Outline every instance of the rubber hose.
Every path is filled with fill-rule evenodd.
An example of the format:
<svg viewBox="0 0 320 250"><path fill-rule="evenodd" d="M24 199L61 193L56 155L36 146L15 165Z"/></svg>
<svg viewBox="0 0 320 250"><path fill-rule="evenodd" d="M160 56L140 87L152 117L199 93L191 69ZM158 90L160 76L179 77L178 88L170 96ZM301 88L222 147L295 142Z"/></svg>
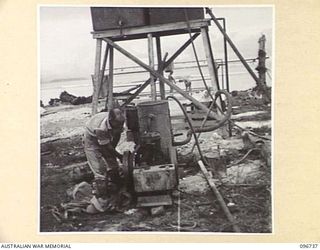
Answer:
<svg viewBox="0 0 320 250"><path fill-rule="evenodd" d="M193 133L194 137L199 153L202 160L202 161L206 163L206 161L202 154L202 152L199 144L198 139L195 132L189 117L188 116L186 111L180 102L176 97L172 96L169 96L165 99L172 99L176 101L180 107L184 114L190 127L188 134L190 134L190 137L189 142L191 139L191 137ZM173 146L178 146L174 143L173 141Z"/></svg>
<svg viewBox="0 0 320 250"><path fill-rule="evenodd" d="M224 90L220 90L215 93L215 97L214 102L216 102L217 98L222 94L226 95L228 105L227 107L227 111L223 118L217 124L210 126L209 126L202 128L196 128L194 129L188 116L187 113L181 103L176 98L172 96L168 96L166 99L170 98L176 101L180 107L184 114L189 124L190 128L191 129L187 132L187 136L185 140L181 141L173 141L173 146L179 146L184 145L190 142L192 137L192 131L193 129L194 133L209 132L213 131L224 125L224 123L230 119L232 111L232 107L231 98L228 92Z"/></svg>

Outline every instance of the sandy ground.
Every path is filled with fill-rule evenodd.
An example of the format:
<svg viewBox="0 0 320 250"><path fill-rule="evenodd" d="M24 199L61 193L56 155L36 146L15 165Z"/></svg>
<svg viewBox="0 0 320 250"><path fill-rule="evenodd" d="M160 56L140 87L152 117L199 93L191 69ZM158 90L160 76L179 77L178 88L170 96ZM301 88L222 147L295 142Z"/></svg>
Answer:
<svg viewBox="0 0 320 250"><path fill-rule="evenodd" d="M81 179L75 179L71 173L77 166L87 166L82 144L82 136L84 125L90 117L91 108L90 104L76 106L64 105L53 107L46 107L41 113L41 193L40 201L41 205L40 223L42 232L75 231L163 231L167 232L176 231L209 232L232 232L232 226L225 217L213 193L210 189L197 164L199 154L196 148L191 153L194 141L177 148L179 167L179 184L178 189L174 191L174 205L166 207L163 213L153 217L148 209L137 209L133 206L125 212L119 213L106 213L91 215L83 213L77 214L63 221L58 221L52 214L52 209L69 200L66 191L77 183L84 180L90 183L92 176L89 174ZM244 146L240 130L233 128L233 137L222 137L218 130L200 135L200 144L203 155L208 155L219 148L225 167L224 171L217 173L217 171L208 167L226 203L230 208L242 232L258 233L263 232L271 232L272 225L271 200L271 169L258 152L251 152L243 161L238 162L248 151ZM267 138L271 138L271 105L265 105L261 100L252 98L247 92L239 92L233 101L233 114L232 119L237 125ZM180 120L172 120L174 132L185 132L185 122ZM121 152L132 149L133 145L125 140L123 135L117 148ZM271 141L265 140L266 148L271 152ZM180 227L177 226L178 217Z"/></svg>

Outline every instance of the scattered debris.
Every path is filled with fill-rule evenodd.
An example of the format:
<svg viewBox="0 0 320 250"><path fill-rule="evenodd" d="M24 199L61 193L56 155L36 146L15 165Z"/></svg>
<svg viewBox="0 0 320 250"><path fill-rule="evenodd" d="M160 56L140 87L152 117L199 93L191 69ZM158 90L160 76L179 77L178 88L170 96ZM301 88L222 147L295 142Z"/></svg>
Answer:
<svg viewBox="0 0 320 250"><path fill-rule="evenodd" d="M124 211L124 214L127 215L131 215L137 212L139 210L135 208L134 208Z"/></svg>
<svg viewBox="0 0 320 250"><path fill-rule="evenodd" d="M152 207L150 210L152 216L156 216L164 214L165 212L164 206L160 206L156 207Z"/></svg>
<svg viewBox="0 0 320 250"><path fill-rule="evenodd" d="M209 189L205 179L201 173L198 173L197 175L191 176L186 177L180 180L179 189L187 193L206 193Z"/></svg>
<svg viewBox="0 0 320 250"><path fill-rule="evenodd" d="M98 211L108 206L108 201L92 199L94 197L90 192L92 179L84 177L90 173L82 147L82 128L90 116L91 106L86 104L77 107L64 105L54 107L46 107L46 111L41 118L41 227L42 232L57 231L152 231L233 232L232 225L224 216L216 198L212 193L205 178L196 165L199 156L197 150L190 154L193 142L177 148L180 178L178 190L173 191L174 205L163 207L158 215L152 215L149 209L131 207L130 205L118 210L111 207L104 212ZM264 167L267 165L261 153L263 150L251 150L260 146L265 148L266 155L270 155L271 142L249 134L248 136L253 143L247 148L241 134L234 127L233 137L224 139L216 132L203 134L200 138L202 152L209 157L216 155L220 152L220 158L211 157L215 160L221 160L225 167L225 174L215 175L215 167L208 167L219 191L226 201L226 205L235 218L242 232L271 232L271 169ZM236 124L249 121L253 132L264 137L270 138L271 132L269 118L270 108L264 105L258 106L257 101L247 95L248 104L244 105L237 98L246 96L245 91L239 91L235 100L237 119ZM125 136L122 136L118 146L119 152L134 151L134 145L125 141ZM261 126L260 121L269 122L270 126ZM179 207L181 213L180 224L177 219ZM174 133L181 133L177 129ZM81 184L84 180L88 184Z"/></svg>
<svg viewBox="0 0 320 250"><path fill-rule="evenodd" d="M256 160L248 162L238 165L227 168L226 178L222 180L226 183L240 184L257 183L262 174L263 176L264 172L261 168L262 164L263 163L259 160Z"/></svg>

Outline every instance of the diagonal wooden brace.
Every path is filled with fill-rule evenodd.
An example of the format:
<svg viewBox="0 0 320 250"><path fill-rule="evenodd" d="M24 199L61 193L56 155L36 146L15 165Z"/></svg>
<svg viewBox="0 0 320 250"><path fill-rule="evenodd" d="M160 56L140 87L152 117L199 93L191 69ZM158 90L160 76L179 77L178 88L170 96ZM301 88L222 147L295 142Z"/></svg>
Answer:
<svg viewBox="0 0 320 250"><path fill-rule="evenodd" d="M175 52L167 61L166 59L169 53L166 53L160 65L159 61L158 63L158 71L162 76L162 70L164 69L180 55L200 34L201 33L196 33ZM126 102L121 105L121 108L129 103L141 93L149 84L151 80L150 77L132 96L125 101ZM159 40L157 44L160 48ZM164 96L162 96L163 98L164 100ZM164 93L164 88L163 91Z"/></svg>
<svg viewBox="0 0 320 250"><path fill-rule="evenodd" d="M130 97L120 106L122 107L126 106L128 104L142 92L149 84L151 80L151 78L150 78L142 84L131 97ZM158 72L162 73L161 72L163 69L164 62L168 54L169 53L166 53L163 60L159 65L158 63ZM156 79L157 78L153 79L156 80Z"/></svg>
<svg viewBox="0 0 320 250"><path fill-rule="evenodd" d="M210 117L217 120L221 120L223 117L209 110L207 106L197 100L188 94L186 93L180 88L176 85L172 83L158 72L156 71L136 57L118 45L111 40L107 38L103 38L108 44L133 61L149 72L175 90L179 93L184 97L192 102L195 106L204 111L209 113L209 117Z"/></svg>

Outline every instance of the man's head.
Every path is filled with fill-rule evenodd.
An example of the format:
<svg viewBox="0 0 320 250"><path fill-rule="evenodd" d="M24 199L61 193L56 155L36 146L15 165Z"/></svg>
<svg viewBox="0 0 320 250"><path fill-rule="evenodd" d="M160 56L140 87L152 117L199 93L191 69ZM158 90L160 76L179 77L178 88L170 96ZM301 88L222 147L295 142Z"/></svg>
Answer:
<svg viewBox="0 0 320 250"><path fill-rule="evenodd" d="M125 117L122 111L118 108L113 108L115 109L111 109L109 113L109 123L111 126L113 130L119 130L120 133L122 131L125 119Z"/></svg>

